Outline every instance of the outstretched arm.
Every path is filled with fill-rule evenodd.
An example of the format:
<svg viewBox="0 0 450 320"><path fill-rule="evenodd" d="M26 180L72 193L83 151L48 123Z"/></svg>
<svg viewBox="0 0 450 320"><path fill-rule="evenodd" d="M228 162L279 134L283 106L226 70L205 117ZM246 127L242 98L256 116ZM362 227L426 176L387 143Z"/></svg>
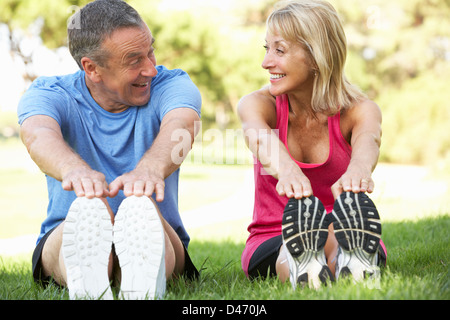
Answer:
<svg viewBox="0 0 450 320"><path fill-rule="evenodd" d="M308 178L303 173L299 167L290 156L286 148L280 140L278 136L273 130L276 126L276 110L275 99L270 94L267 89L262 89L242 98L238 106L238 111L243 127L247 145L256 158L260 161L266 171L271 175L278 180L276 190L280 196L294 197L298 199L312 195L312 188Z"/></svg>
<svg viewBox="0 0 450 320"><path fill-rule="evenodd" d="M343 191L364 192L373 192L374 187L374 183L372 179L372 173L375 168L378 161L382 133L381 126L382 117L380 108L373 101L367 100L360 103L347 111L346 117L349 117L351 128L351 142L352 150L351 159L347 170L337 182L332 187L332 191L335 198L339 196Z"/></svg>
<svg viewBox="0 0 450 320"><path fill-rule="evenodd" d="M154 193L156 194L156 200L159 202L164 200L164 191L165 185L164 180L177 169L190 151L197 132L195 132L196 127L195 122L200 120L197 112L192 109L186 108L179 108L168 112L162 120L159 134L150 148L143 156L137 165L135 169L118 177L109 185L110 196L115 197L121 188L126 196L134 195L139 196L145 195L149 197Z"/></svg>
<svg viewBox="0 0 450 320"><path fill-rule="evenodd" d="M109 195L108 186L104 175L98 171L92 170L88 164L74 151L67 144L64 140L58 122L49 116L39 115L35 115L27 119L22 123L20 131L22 140L33 160L44 173L62 182L63 189L67 191L74 191L78 197L85 196L89 198L98 197L105 197Z"/></svg>

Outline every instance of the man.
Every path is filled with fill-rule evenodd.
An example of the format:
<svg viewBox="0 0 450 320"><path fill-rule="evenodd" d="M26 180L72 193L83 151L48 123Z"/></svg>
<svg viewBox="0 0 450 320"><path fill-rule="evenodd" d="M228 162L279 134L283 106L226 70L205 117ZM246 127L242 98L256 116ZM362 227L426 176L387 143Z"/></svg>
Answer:
<svg viewBox="0 0 450 320"><path fill-rule="evenodd" d="M68 29L69 49L81 70L71 75L38 78L19 102L18 113L22 139L31 157L46 175L49 195L47 218L43 223L33 258L33 275L36 281L52 279L61 285L68 286L70 298L113 298L109 282L116 278L121 279L119 296L130 299L161 298L165 291L165 280L183 273L190 277L198 274L187 253L189 237L182 223L178 210L178 183L180 158L184 160L195 136L194 123L200 119L201 95L186 73L179 69L171 70L156 65L152 34L137 12L125 2L118 0L97 0L88 4L73 16ZM190 133L191 141L171 139L172 132L180 129ZM176 161L171 158L174 148L181 150Z"/></svg>

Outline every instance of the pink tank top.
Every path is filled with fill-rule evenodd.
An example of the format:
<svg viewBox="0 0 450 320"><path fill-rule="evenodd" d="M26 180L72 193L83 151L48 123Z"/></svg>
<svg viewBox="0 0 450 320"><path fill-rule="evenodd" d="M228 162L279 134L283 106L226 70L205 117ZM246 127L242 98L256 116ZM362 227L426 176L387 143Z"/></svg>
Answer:
<svg viewBox="0 0 450 320"><path fill-rule="evenodd" d="M276 185L278 180L265 172L260 162L255 159L254 171L255 187L255 199L253 216L253 220L248 229L250 235L246 243L246 246L242 255L242 268L248 276L248 265L253 252L265 241L273 237L281 234L281 224L283 212L289 198L279 196L276 190ZM324 163L316 164L302 163L293 159L299 166L310 181L313 189L313 194L320 199L328 213L332 211L334 203L334 198L331 191L331 186L345 173L351 158L351 147L341 134L340 127L340 112L334 116L328 118L329 142L329 153L328 158ZM287 95L281 95L276 98L277 124L276 129L279 129L279 138L289 151L287 141L287 135L289 111L289 104Z"/></svg>

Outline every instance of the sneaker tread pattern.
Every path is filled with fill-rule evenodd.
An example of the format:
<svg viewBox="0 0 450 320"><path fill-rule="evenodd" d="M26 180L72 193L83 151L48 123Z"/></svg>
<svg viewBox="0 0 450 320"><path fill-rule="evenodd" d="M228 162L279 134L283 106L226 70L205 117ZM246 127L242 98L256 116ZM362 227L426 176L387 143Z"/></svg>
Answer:
<svg viewBox="0 0 450 320"><path fill-rule="evenodd" d="M326 212L322 203L315 197L311 197L298 200L293 198L289 200L284 212L282 223L282 233L285 240L287 249L293 257L299 257L305 250L317 251L321 250L324 246L328 236L328 219L326 219Z"/></svg>
<svg viewBox="0 0 450 320"><path fill-rule="evenodd" d="M334 230L337 240L340 246L347 251L351 251L357 248L360 248L369 254L374 254L378 248L382 231L380 217L374 204L370 198L364 193L343 192L335 202L332 214Z"/></svg>

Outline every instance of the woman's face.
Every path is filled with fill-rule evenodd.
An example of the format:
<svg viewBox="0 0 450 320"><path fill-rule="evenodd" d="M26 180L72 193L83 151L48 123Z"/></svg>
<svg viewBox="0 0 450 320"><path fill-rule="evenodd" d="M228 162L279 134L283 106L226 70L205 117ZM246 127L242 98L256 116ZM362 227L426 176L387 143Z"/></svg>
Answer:
<svg viewBox="0 0 450 320"><path fill-rule="evenodd" d="M310 56L299 43L288 41L276 33L274 34L267 32L266 37L266 54L261 66L270 72L270 93L275 96L283 94L293 94L305 91L312 92L314 76L314 72L312 66Z"/></svg>

